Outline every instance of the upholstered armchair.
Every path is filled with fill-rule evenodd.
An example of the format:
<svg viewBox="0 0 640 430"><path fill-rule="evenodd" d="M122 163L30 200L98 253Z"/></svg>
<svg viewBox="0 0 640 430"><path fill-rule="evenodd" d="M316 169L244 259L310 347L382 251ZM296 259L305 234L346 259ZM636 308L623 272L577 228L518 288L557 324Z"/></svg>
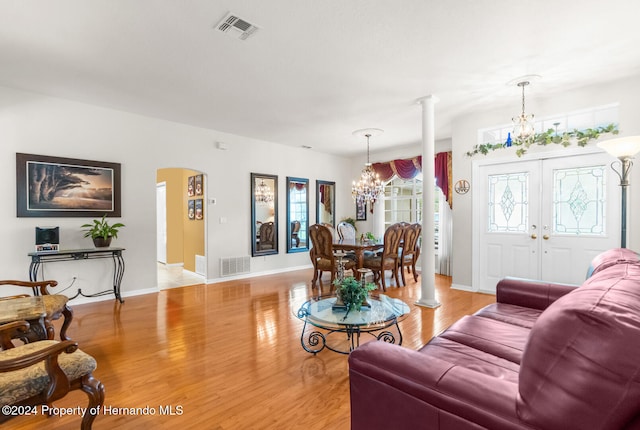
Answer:
<svg viewBox="0 0 640 430"><path fill-rule="evenodd" d="M81 426L83 430L91 429L92 424L104 401L104 386L100 381L94 378L92 372L98 367L94 358L78 349L77 343L70 341L43 340L5 349L0 351L0 407L11 405L25 406L48 405L66 395L69 391L79 389L86 393L89 399L88 408L82 419ZM27 331L30 325L24 321L0 325L0 337L4 345L8 342L12 332L16 330ZM0 417L0 423L8 420L13 416L2 413Z"/></svg>
<svg viewBox="0 0 640 430"><path fill-rule="evenodd" d="M45 321L45 326L48 340L54 340L55 332L52 322L64 315L64 320L60 332L60 340L70 340L66 333L69 326L73 318L73 311L68 305L68 297L57 294L50 294L48 287L53 287L57 286L57 282L53 280L31 282L14 280L0 280L0 285L9 285L30 288L34 294L42 296L46 312Z"/></svg>

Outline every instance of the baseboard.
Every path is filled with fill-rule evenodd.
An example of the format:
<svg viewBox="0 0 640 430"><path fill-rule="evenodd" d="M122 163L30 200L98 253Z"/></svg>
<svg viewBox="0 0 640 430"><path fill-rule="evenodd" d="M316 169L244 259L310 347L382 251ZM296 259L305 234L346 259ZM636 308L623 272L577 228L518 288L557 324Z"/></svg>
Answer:
<svg viewBox="0 0 640 430"><path fill-rule="evenodd" d="M475 290L470 286L465 285L457 284L452 283L451 287L450 288L452 289L470 292L478 292Z"/></svg>
<svg viewBox="0 0 640 430"><path fill-rule="evenodd" d="M212 284L235 280L245 279L260 276L271 275L306 269L312 269L313 265L310 264L306 265L291 267L259 272L254 272L225 277L215 278L206 280L206 284Z"/></svg>

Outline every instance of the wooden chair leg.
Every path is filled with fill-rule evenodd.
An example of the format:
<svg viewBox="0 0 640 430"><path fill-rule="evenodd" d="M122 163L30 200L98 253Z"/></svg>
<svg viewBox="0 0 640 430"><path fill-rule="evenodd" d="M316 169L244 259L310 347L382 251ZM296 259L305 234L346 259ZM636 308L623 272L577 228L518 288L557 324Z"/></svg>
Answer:
<svg viewBox="0 0 640 430"><path fill-rule="evenodd" d="M380 278L382 287L384 292L386 292L386 288L385 273L384 269L381 269L379 273Z"/></svg>
<svg viewBox="0 0 640 430"><path fill-rule="evenodd" d="M73 310L67 305L66 304L62 313L64 317L64 319L60 332L60 336L61 340L71 340L66 334L67 330L71 323L73 319Z"/></svg>
<svg viewBox="0 0 640 430"><path fill-rule="evenodd" d="M418 280L416 269L416 260L414 259L412 263L412 271L415 282L419 281Z"/></svg>
<svg viewBox="0 0 640 430"><path fill-rule="evenodd" d="M399 269L401 273L402 285L405 286L407 285L405 277L405 272L404 268L405 268L404 264L402 264Z"/></svg>
<svg viewBox="0 0 640 430"><path fill-rule="evenodd" d="M96 417L100 412L100 410L104 402L104 386L100 381L94 378L92 374L88 374L82 377L81 386L81 390L87 394L89 398L89 404L86 412L82 419L81 428L83 430L91 430L92 424Z"/></svg>
<svg viewBox="0 0 640 430"><path fill-rule="evenodd" d="M393 274L395 279L396 287L397 287L401 286L399 282L398 275L398 267L396 264L396 266L393 270ZM403 275L404 277L404 273L403 271Z"/></svg>

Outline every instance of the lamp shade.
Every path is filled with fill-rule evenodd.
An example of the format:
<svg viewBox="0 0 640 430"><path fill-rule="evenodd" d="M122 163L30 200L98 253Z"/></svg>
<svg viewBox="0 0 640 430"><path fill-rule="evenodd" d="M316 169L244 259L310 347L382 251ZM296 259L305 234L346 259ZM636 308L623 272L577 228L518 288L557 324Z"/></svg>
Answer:
<svg viewBox="0 0 640 430"><path fill-rule="evenodd" d="M640 136L633 136L629 137L626 137L608 140L597 143L597 146L603 149L612 155L618 158L622 158L631 157L640 152Z"/></svg>

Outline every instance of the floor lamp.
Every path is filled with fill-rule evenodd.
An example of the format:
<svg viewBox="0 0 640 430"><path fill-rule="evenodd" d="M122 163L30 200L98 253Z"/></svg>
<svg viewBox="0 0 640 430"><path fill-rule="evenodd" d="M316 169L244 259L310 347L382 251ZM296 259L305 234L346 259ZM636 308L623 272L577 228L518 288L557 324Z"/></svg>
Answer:
<svg viewBox="0 0 640 430"><path fill-rule="evenodd" d="M621 248L626 248L627 228L626 230L627 207L627 188L630 184L630 171L633 164L631 161L634 155L640 152L640 136L634 136L609 140L600 142L596 145L619 159L611 164L612 168L620 178L621 194ZM619 165L619 170L615 167Z"/></svg>

